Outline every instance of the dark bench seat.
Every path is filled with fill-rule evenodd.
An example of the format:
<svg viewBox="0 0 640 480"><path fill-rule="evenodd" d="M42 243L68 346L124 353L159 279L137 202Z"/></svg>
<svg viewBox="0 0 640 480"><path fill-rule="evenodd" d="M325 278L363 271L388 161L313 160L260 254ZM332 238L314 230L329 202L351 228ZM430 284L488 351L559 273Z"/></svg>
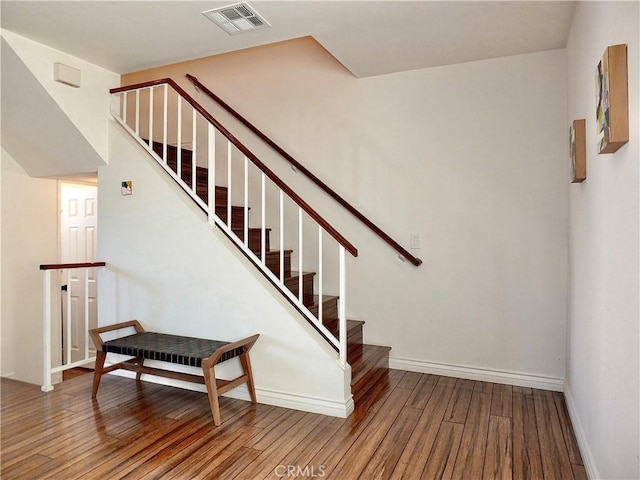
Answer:
<svg viewBox="0 0 640 480"><path fill-rule="evenodd" d="M96 397L102 375L118 369L136 371L136 379L140 380L143 373L203 384L206 386L215 425L221 425L218 397L243 383L247 383L252 402L257 402L249 357L249 352L259 335L254 335L233 343L206 339L165 334L145 331L137 320L92 329L90 333L97 349L92 396ZM215 365L238 356L244 373L233 380L222 380L215 377ZM145 359L203 368L203 376L144 366ZM136 333L103 342L101 334L108 332L125 329L133 327ZM134 358L110 366L103 367L108 353L120 354Z"/></svg>

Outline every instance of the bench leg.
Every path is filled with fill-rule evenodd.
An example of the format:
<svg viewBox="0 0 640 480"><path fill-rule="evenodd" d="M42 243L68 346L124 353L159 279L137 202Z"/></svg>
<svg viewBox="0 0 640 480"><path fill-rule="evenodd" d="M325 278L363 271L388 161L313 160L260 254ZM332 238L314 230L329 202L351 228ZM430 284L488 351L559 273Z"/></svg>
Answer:
<svg viewBox="0 0 640 480"><path fill-rule="evenodd" d="M92 398L96 398L98 389L103 371L104 365L106 358L106 353L102 351L98 350L96 353L96 357L94 373L92 392Z"/></svg>
<svg viewBox="0 0 640 480"><path fill-rule="evenodd" d="M257 403L256 395L255 390L252 372L250 359L247 351L240 356L240 359L244 374L247 376L247 385L252 403Z"/></svg>
<svg viewBox="0 0 640 480"><path fill-rule="evenodd" d="M214 367L212 366L205 366L206 360L203 364L203 370L211 411L214 418L214 424L217 426L221 425L221 418L220 414L218 393Z"/></svg>
<svg viewBox="0 0 640 480"><path fill-rule="evenodd" d="M143 367L144 362L144 358L139 357L137 358L136 359L136 364L140 366L141 367ZM137 371L139 372L136 372L136 381L140 381L141 379L142 372L141 371Z"/></svg>

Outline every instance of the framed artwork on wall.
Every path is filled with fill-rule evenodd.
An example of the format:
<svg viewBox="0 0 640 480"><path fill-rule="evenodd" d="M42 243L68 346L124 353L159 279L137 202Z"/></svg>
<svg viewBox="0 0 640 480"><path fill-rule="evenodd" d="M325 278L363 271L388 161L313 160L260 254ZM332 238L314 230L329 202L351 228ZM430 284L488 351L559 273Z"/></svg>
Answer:
<svg viewBox="0 0 640 480"><path fill-rule="evenodd" d="M570 161L571 171L570 175L572 183L582 183L586 178L586 150L585 119L574 120L570 128Z"/></svg>
<svg viewBox="0 0 640 480"><path fill-rule="evenodd" d="M622 44L607 47L596 69L596 100L597 142L599 154L612 153L616 151L629 140L628 123L628 90L627 67L627 44Z"/></svg>

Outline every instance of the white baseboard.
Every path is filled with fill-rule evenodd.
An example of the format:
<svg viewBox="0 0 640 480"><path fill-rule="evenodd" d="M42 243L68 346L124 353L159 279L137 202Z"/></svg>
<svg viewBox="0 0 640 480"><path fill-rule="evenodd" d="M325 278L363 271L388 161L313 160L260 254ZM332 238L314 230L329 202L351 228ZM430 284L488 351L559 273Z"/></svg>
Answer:
<svg viewBox="0 0 640 480"><path fill-rule="evenodd" d="M15 372L8 372L10 373L2 374L1 376L2 378L13 379L15 376Z"/></svg>
<svg viewBox="0 0 640 480"><path fill-rule="evenodd" d="M589 479L596 479L601 478L598 472L590 449L586 437L582 424L578 415L572 395L570 385L565 380L564 393L565 401L573 429L587 475Z"/></svg>
<svg viewBox="0 0 640 480"><path fill-rule="evenodd" d="M312 397L260 388L256 387L256 396L259 403L308 412L343 418L347 417L354 411L354 404L352 396L345 402L316 397ZM143 374L142 380L158 384L182 388L206 393L206 386L201 384L186 382L158 376ZM246 385L241 385L223 396L242 400L251 401ZM109 374L130 378L135 378L135 373L124 370L117 370Z"/></svg>
<svg viewBox="0 0 640 480"><path fill-rule="evenodd" d="M347 403L321 398L304 396L285 392L281 392L265 389L256 388L256 395L259 403L308 412L321 414L334 417L345 418L349 416L354 410L354 403L351 395ZM229 392L224 396L245 400L249 400L249 395L240 390L237 392Z"/></svg>
<svg viewBox="0 0 640 480"><path fill-rule="evenodd" d="M496 383L562 392L564 388L564 380L559 378L505 371L485 369L474 367L463 366L394 357L389 357L389 368L394 369L452 377Z"/></svg>

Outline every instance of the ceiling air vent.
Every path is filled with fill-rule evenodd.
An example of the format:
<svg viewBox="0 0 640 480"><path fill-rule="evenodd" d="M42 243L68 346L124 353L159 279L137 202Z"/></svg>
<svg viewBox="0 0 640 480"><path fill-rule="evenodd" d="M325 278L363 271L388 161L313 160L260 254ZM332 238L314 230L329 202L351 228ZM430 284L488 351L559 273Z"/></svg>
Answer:
<svg viewBox="0 0 640 480"><path fill-rule="evenodd" d="M232 35L269 27L271 25L263 18L251 7L246 3L238 3L236 4L201 12L208 18L222 28L228 33Z"/></svg>

